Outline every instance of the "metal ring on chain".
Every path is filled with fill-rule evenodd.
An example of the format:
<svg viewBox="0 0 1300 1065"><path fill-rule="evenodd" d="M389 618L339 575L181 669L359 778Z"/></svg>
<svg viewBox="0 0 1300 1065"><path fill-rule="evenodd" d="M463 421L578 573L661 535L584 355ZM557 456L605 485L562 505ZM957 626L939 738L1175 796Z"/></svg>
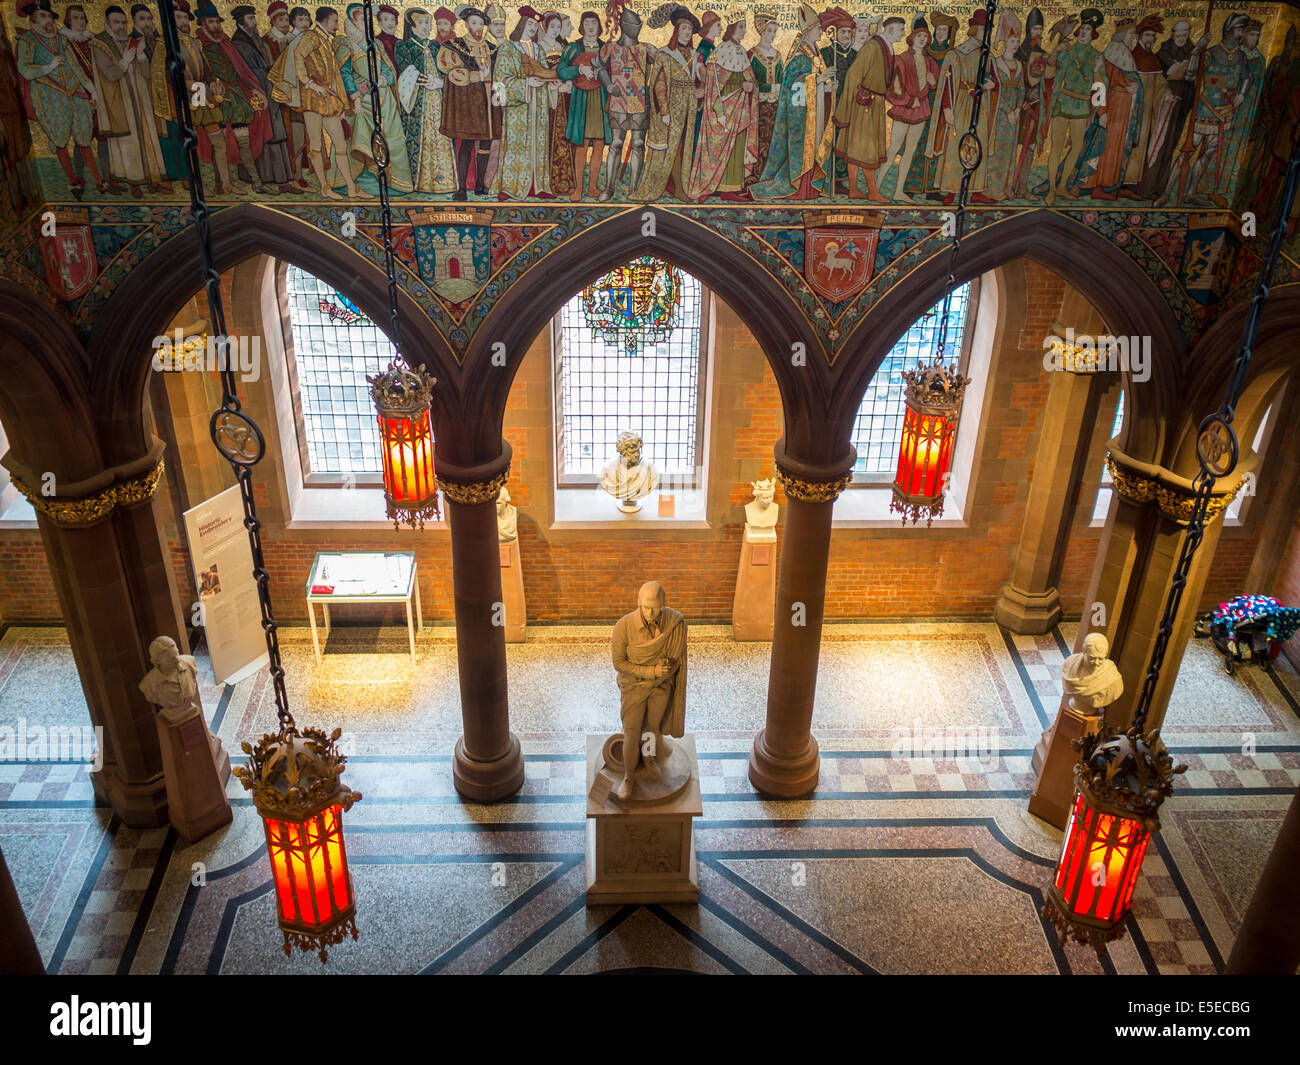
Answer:
<svg viewBox="0 0 1300 1065"><path fill-rule="evenodd" d="M976 133L968 131L959 139L958 152L959 161L963 169L967 171L973 171L978 168L982 160L983 150L980 139Z"/></svg>
<svg viewBox="0 0 1300 1065"><path fill-rule="evenodd" d="M1197 453L1202 469L1216 478L1226 476L1236 467L1239 455L1239 444L1234 430L1219 413L1205 419L1199 428L1197 440Z"/></svg>
<svg viewBox="0 0 1300 1065"><path fill-rule="evenodd" d="M223 456L233 464L247 468L256 465L265 454L265 439L260 429L254 421L241 411L222 408L216 411L211 419L210 430L214 443Z"/></svg>
<svg viewBox="0 0 1300 1065"><path fill-rule="evenodd" d="M372 156L377 166L387 167L389 161L389 150L385 136L380 131L375 131L371 138L371 150Z"/></svg>

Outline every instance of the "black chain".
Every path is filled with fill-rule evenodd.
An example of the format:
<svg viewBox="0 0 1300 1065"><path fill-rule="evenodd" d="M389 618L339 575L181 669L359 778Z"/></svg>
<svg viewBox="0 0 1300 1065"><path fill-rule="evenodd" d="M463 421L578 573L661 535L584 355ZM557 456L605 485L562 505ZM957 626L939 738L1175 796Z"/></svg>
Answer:
<svg viewBox="0 0 1300 1065"><path fill-rule="evenodd" d="M296 731L295 722L289 710L276 626L269 594L269 575L265 569L260 530L253 494L252 468L265 454L265 439L259 427L241 408L237 393L236 378L229 356L229 340L211 236L211 216L205 196L199 164L197 135L194 129L184 60L180 53L179 33L176 27L173 0L158 0L161 33L165 44L172 95L184 151L210 322L223 392L221 407L212 416L209 428L215 446L230 463L241 494L261 612L279 723L282 733ZM213 144L213 151L223 150L223 145ZM250 439L256 450L248 450Z"/></svg>
<svg viewBox="0 0 1300 1065"><path fill-rule="evenodd" d="M373 125L371 151L377 170L382 230L389 301L390 323L389 338L395 350L394 362L405 363L401 351L401 336L397 294L396 264L392 236L392 221L388 175L389 153L383 126L379 80L379 69L376 38L373 27L372 0L363 0L365 25L364 27L370 88L369 92Z"/></svg>
<svg viewBox="0 0 1300 1065"><path fill-rule="evenodd" d="M978 134L978 126L994 28L994 16L997 10L997 0L988 0L984 9L986 13L985 33L980 46L975 86L972 96L972 110L969 128L959 142L958 155L963 171L960 188L957 198L949 270L945 285L945 292L936 341L935 364L942 364L947 343L949 318L959 256L970 183L974 172L982 162L983 147ZM960 146L969 143L976 148L969 159Z"/></svg>
<svg viewBox="0 0 1300 1065"><path fill-rule="evenodd" d="M1261 318L1300 182L1300 141L1298 137L1291 154L1278 217L1271 235L1245 325L1240 349L1232 370L1225 399L1219 410L1202 421L1198 429L1198 460L1200 469L1194 481L1195 492L1193 508L1164 609L1150 663L1145 675L1132 725L1140 730L1144 728L1175 621L1183 596L1192 560L1203 539L1206 514L1211 494L1217 480L1230 475L1236 467L1239 455L1239 442L1232 426L1236 406L1241 394ZM1228 454L1228 461L1215 469L1211 465L1211 444L1218 438L1217 454Z"/></svg>

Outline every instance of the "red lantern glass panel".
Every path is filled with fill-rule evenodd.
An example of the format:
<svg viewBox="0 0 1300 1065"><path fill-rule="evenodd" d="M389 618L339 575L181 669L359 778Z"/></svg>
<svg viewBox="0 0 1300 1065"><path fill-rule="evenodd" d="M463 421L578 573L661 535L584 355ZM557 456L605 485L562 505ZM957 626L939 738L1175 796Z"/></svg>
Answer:
<svg viewBox="0 0 1300 1065"><path fill-rule="evenodd" d="M1058 867L1054 888L1065 911L1077 922L1101 928L1110 928L1121 922L1128 913L1143 859L1150 840L1150 832L1138 820L1097 809L1078 792L1066 831L1062 855Z"/></svg>
<svg viewBox="0 0 1300 1065"><path fill-rule="evenodd" d="M429 412L425 410L415 415L378 415L382 447L383 471L386 496L395 504L414 509L420 509L436 497L437 491L434 469L434 444Z"/></svg>
<svg viewBox="0 0 1300 1065"><path fill-rule="evenodd" d="M264 822L281 928L307 934L319 934L350 918L356 910L342 833L341 807L334 803L301 822L265 817Z"/></svg>
<svg viewBox="0 0 1300 1065"><path fill-rule="evenodd" d="M943 495L945 475L950 468L956 432L956 419L948 413L925 412L909 403L906 407L895 486L896 490L915 502L935 501Z"/></svg>

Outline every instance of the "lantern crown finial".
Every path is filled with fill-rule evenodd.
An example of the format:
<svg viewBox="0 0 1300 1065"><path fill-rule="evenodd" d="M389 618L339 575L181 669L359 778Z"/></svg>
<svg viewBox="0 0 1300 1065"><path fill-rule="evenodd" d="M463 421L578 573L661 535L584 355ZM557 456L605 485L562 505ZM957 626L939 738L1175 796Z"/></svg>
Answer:
<svg viewBox="0 0 1300 1065"><path fill-rule="evenodd" d="M261 814L291 818L305 818L327 806L338 804L345 811L362 798L362 794L342 784L340 777L346 764L346 756L339 752L337 742L343 733L338 728L328 735L322 729L308 728L299 733L295 730L265 734L254 747L246 742L241 746L249 758L248 766L233 769L244 787L253 793L254 804Z"/></svg>
<svg viewBox="0 0 1300 1065"><path fill-rule="evenodd" d="M385 371L373 376L367 375L366 379L370 387L372 400L381 416L418 414L428 410L437 380L421 367L412 368L396 360Z"/></svg>
<svg viewBox="0 0 1300 1065"><path fill-rule="evenodd" d="M1104 725L1098 733L1082 737L1074 742L1082 757L1075 770L1076 783L1094 805L1149 822L1153 831L1158 825L1156 814L1161 804L1173 791L1175 776L1188 770L1186 765L1175 766L1173 758L1156 729L1144 733L1135 725L1124 734Z"/></svg>
<svg viewBox="0 0 1300 1065"><path fill-rule="evenodd" d="M903 371L905 397L912 403L927 410L954 410L961 405L965 388L973 379L959 374L955 363L946 366L941 363L925 364L918 361L916 369Z"/></svg>

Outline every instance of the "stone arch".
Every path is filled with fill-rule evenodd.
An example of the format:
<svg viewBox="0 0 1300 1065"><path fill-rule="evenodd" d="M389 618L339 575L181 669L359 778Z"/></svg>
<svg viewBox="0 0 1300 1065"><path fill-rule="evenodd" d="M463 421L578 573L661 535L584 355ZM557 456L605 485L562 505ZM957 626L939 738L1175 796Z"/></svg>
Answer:
<svg viewBox="0 0 1300 1065"><path fill-rule="evenodd" d="M654 237L643 236L642 212L634 209L584 231L539 262L508 287L480 325L461 368L466 383L464 393L474 405L465 411L466 439L449 443L449 458L467 464L499 455L506 400L515 374L528 347L565 301L590 281L639 254L652 252L695 276L732 307L758 341L774 371L782 401L788 446L797 454L817 456L810 428L821 423L828 395L826 353L810 342L813 333L788 290L762 264L739 253L736 245L688 216L656 211ZM808 343L806 366L796 367L779 355L796 342ZM504 370L491 366L492 346L504 342L508 361Z"/></svg>
<svg viewBox="0 0 1300 1065"><path fill-rule="evenodd" d="M1181 359L1187 343L1170 308L1155 285L1131 259L1093 231L1052 211L1033 211L984 228L963 239L956 283L968 281L1023 257L1053 270L1088 299L1112 331L1152 336L1153 364L1151 379L1135 389L1125 374L1126 395L1131 395L1133 416L1125 419L1124 435L1129 453L1156 461L1162 445L1164 419L1175 406L1182 377ZM945 246L873 305L855 324L834 367L834 401L827 421L837 438L847 439L866 388L890 348L912 323L942 298L949 267Z"/></svg>
<svg viewBox="0 0 1300 1065"><path fill-rule="evenodd" d="M108 463L123 461L143 453L150 445L144 417L152 338L161 332L201 285L201 263L195 235L189 226L141 262L114 292L97 319L89 340L93 418ZM274 209L251 203L242 203L212 215L212 241L218 272L259 253L300 266L342 291L378 323L388 321L388 296L385 272L334 235ZM398 299L403 325L403 354L412 364L423 363L439 380L440 399L444 404L454 401L446 392L455 388L455 360L451 350L417 303L399 287Z"/></svg>

